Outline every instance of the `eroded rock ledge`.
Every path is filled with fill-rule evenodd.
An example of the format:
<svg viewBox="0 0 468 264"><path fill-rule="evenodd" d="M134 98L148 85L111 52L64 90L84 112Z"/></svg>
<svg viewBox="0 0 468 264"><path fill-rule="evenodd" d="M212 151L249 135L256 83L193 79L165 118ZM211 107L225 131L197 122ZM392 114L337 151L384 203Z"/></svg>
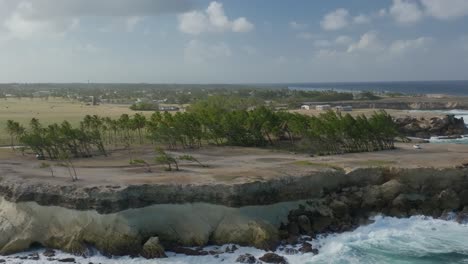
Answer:
<svg viewBox="0 0 468 264"><path fill-rule="evenodd" d="M319 233L349 230L366 221L370 215L381 213L393 216L406 216L420 214L438 217L449 211L468 212L468 170L451 168L444 169L424 168L405 169L399 168L360 168L347 173L340 170L327 170L305 177L288 177L273 181L248 183L239 185L186 186L152 185L113 187L94 187L33 185L4 178L0 184L0 254L7 254L25 250L33 244L39 244L77 254L85 254L88 247L92 246L108 255L144 255L143 245L156 236L166 249L182 246L198 246L231 243L262 248L273 248L282 243L294 243L300 234L314 235Z"/></svg>
<svg viewBox="0 0 468 264"><path fill-rule="evenodd" d="M265 205L288 201L293 201L319 197L325 189L332 190L344 185L357 185L362 186L370 184L376 184L381 181L382 172L378 169L358 169L348 173L341 170L329 170L317 172L312 175L302 177L298 176L284 177L275 180L251 182L240 184L180 185L163 184L155 185L131 185L127 186L109 185L82 186L78 184L65 183L52 185L46 182L42 183L35 182L31 183L26 179L18 179L10 177L0 178L0 196L11 202L28 202L32 201L45 206L58 206L71 209L82 210L95 210L100 214L113 213L132 208L140 208L158 204L206 203L231 207L240 207L252 205Z"/></svg>

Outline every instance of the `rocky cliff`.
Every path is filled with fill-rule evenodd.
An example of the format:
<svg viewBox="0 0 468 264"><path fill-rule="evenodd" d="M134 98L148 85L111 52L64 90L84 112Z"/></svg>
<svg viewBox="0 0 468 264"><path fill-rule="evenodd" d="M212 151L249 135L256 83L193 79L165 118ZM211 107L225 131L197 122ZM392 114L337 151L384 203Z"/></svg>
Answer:
<svg viewBox="0 0 468 264"><path fill-rule="evenodd" d="M456 118L452 115L447 115L443 116L429 118L419 117L420 118L408 116L404 117L396 118L395 121L399 130L403 135L408 136L424 138L429 138L432 136L458 136L466 134L468 131L465 124L463 118Z"/></svg>
<svg viewBox="0 0 468 264"><path fill-rule="evenodd" d="M71 186L61 187L44 185L40 186L31 185L26 182L7 180L0 181L0 255L21 251L38 244L48 247L60 249L77 254L86 254L88 247L94 247L107 255L147 255L144 245L152 241L159 241L167 250L183 246L196 246L231 243L267 248L275 247L280 243L295 243L299 234L313 234L348 230L367 221L369 216L380 213L396 216L423 214L437 217L449 211L468 211L468 170L463 168L434 169L430 168L396 169L384 168L362 168L348 172L332 169L304 177L287 177L277 180L236 185L191 186L147 185L124 187L106 187L84 188Z"/></svg>

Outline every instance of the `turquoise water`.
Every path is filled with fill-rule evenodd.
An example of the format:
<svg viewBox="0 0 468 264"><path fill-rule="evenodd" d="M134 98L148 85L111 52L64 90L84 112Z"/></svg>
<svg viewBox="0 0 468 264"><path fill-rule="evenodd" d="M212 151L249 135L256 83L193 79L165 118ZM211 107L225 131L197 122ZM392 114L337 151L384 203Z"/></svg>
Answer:
<svg viewBox="0 0 468 264"><path fill-rule="evenodd" d="M376 263L414 263L418 264L435 263L468 263L468 226L451 221L438 220L429 217L417 216L402 219L377 216L372 224L360 227L352 232L323 236L311 242L316 246L321 247L318 255L307 254L285 255L280 251L275 252L285 256L290 264L335 263L339 264ZM141 258L124 257L109 259L99 255L88 258L75 257L78 263L100 263L107 264L114 263L119 264L128 263L143 264L152 263L183 264L188 263L205 264L234 263L240 254L250 253L257 258L261 257L265 252L254 248L242 247L233 254L223 253L217 259L213 256L204 256L192 257L168 253L169 258L157 260L148 260ZM60 263L58 262L47 262L43 256L40 261L26 260L22 262L12 261L10 263ZM71 257L67 254L59 253L58 258ZM17 255L18 256L28 255L30 252ZM214 246L208 249L216 249Z"/></svg>
<svg viewBox="0 0 468 264"><path fill-rule="evenodd" d="M410 217L412 218L400 219L388 217L377 217L375 222L368 226L363 226L352 232L329 236L318 240L322 245L320 254L306 263L468 263L468 226L454 222L434 219L421 216Z"/></svg>

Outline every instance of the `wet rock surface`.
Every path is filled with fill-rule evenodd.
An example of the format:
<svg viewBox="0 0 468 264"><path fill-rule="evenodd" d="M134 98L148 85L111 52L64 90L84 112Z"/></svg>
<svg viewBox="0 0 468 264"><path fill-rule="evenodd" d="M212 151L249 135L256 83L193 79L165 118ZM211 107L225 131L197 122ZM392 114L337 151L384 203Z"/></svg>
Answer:
<svg viewBox="0 0 468 264"><path fill-rule="evenodd" d="M282 256L280 256L274 253L267 253L258 259L266 263L284 264L288 264L288 262L286 258Z"/></svg>
<svg viewBox="0 0 468 264"><path fill-rule="evenodd" d="M236 259L236 262L241 263L249 264L253 264L257 263L257 259L252 255L248 253L247 254L241 255Z"/></svg>

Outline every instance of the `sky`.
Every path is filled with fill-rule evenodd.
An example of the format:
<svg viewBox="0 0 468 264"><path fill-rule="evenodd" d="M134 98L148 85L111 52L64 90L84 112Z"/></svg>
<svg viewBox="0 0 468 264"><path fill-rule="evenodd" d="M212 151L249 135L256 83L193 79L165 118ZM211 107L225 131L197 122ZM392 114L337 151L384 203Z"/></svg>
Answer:
<svg viewBox="0 0 468 264"><path fill-rule="evenodd" d="M219 0L215 1L195 0L0 0L0 82L79 82L186 83L262 83L433 80L468 80L468 0L293 0Z"/></svg>

